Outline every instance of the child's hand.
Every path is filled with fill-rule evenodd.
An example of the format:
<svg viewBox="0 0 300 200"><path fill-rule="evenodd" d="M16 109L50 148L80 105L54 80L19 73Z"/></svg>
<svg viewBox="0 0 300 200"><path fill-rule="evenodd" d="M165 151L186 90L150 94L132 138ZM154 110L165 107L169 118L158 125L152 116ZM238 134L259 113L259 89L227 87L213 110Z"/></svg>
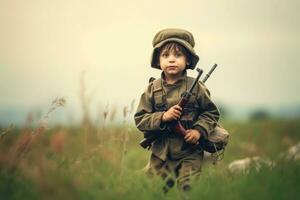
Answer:
<svg viewBox="0 0 300 200"><path fill-rule="evenodd" d="M162 121L165 122L176 120L180 120L179 119L182 113L182 108L180 106L176 105L172 106L169 110L164 113L162 117Z"/></svg>
<svg viewBox="0 0 300 200"><path fill-rule="evenodd" d="M187 133L184 138L186 142L190 143L191 144L197 144L199 139L200 139L201 135L201 134L198 130L194 129L189 129L186 131Z"/></svg>

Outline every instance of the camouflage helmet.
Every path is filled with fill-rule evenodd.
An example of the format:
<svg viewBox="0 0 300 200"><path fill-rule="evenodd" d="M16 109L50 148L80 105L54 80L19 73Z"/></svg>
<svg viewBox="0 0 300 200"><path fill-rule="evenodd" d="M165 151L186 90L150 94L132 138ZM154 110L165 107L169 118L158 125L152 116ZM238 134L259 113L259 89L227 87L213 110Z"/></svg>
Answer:
<svg viewBox="0 0 300 200"><path fill-rule="evenodd" d="M159 69L161 69L158 63L159 49L165 44L169 42L174 42L178 43L184 47L186 48L186 49L190 54L190 63L191 64L187 65L187 69L194 69L196 65L199 60L199 56L196 53L193 48L195 46L195 42L192 33L182 29L172 28L167 28L169 29L164 29L158 32L155 36L152 42L154 48L153 51L151 59L151 67Z"/></svg>

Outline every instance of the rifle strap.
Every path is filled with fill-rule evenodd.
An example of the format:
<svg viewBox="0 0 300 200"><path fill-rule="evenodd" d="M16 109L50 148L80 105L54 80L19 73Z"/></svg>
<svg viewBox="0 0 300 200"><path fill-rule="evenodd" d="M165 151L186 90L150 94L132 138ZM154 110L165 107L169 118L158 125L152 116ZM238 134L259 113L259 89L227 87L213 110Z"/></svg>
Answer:
<svg viewBox="0 0 300 200"><path fill-rule="evenodd" d="M152 81L153 83L153 97L154 101L153 104L154 108L159 110L160 111L165 110L167 109L167 105L166 96L165 92L162 87L162 80L163 79L159 78ZM195 79L191 77L187 77L185 81L186 81L186 90L192 86L193 82ZM197 92L193 92L194 94ZM197 90L196 87L195 89Z"/></svg>
<svg viewBox="0 0 300 200"><path fill-rule="evenodd" d="M167 107L166 96L164 91L162 87L162 80L163 79L159 78L153 81L153 89L154 106L155 109L164 107L165 108Z"/></svg>

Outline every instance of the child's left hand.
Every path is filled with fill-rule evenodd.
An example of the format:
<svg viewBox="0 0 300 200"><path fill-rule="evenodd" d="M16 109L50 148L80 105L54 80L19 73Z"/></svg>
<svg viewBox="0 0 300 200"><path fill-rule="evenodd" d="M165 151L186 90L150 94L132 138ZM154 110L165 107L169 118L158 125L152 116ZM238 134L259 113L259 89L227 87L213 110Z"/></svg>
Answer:
<svg viewBox="0 0 300 200"><path fill-rule="evenodd" d="M201 135L201 134L198 130L194 129L189 129L186 131L187 133L184 138L186 142L193 144L197 144L199 139L200 139Z"/></svg>

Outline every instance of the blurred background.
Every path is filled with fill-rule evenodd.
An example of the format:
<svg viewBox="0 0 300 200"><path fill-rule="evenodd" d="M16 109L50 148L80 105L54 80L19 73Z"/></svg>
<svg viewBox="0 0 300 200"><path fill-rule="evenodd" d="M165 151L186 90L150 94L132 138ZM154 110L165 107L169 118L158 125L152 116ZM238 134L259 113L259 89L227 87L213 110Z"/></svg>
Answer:
<svg viewBox="0 0 300 200"><path fill-rule="evenodd" d="M178 190L172 190L166 197L162 192L164 180L146 177L144 172L151 152L138 146L144 135L134 126L133 118L140 96L147 86L150 77L160 77L161 71L150 67L153 37L161 29L174 27L186 29L193 33L196 43L195 49L200 57L199 67L207 73L214 63L219 65L206 84L221 112L221 123L231 135L224 154L210 154L206 152L200 179L194 183L189 199L299 199L300 165L300 109L299 76L300 72L298 55L300 50L299 1L260 0L195 0L159 1L131 0L125 1L105 0L0 0L0 187L0 199L137 199L137 193L140 199L184 199ZM188 75L196 77L196 71L188 71Z"/></svg>
<svg viewBox="0 0 300 200"><path fill-rule="evenodd" d="M160 29L172 27L187 29L194 34L196 45L195 49L200 57L199 67L207 73L213 64L217 63L218 67L206 84L212 94L213 99L221 109L223 119L245 120L258 117L295 118L300 116L300 94L297 89L300 82L298 76L300 72L298 55L300 44L298 36L300 32L299 19L299 2L295 0L283 1L276 0L254 1L241 0L215 1L192 0L182 1L143 1L137 0L125 1L81 0L69 1L11 0L13 1L0 0L0 89L1 93L0 104L0 124L4 126L12 123L22 126L28 118L38 118L47 111L52 100L58 97L64 97L67 102L65 108L55 112L49 120L51 124L75 124L81 120L86 109L94 122L101 122L105 110L115 110L114 122L122 121L124 107L136 107L141 94L147 86L149 77L160 77L160 71L150 67L150 58L152 50L152 39ZM195 71L188 71L189 76L196 76ZM89 102L85 109L82 104Z"/></svg>

